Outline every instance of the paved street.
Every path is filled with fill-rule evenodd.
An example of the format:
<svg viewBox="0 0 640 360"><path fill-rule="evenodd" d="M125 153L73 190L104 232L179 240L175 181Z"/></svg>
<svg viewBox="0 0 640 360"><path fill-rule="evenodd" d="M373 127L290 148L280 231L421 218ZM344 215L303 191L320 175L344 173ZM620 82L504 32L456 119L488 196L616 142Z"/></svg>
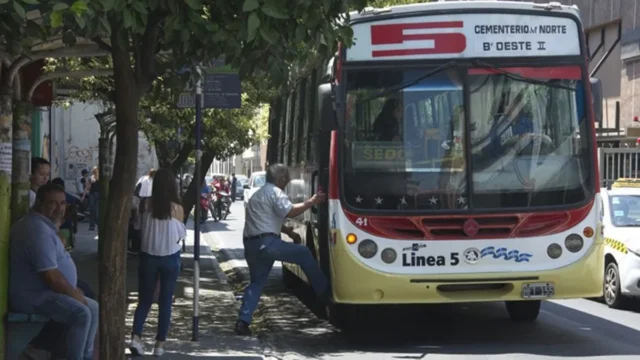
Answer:
<svg viewBox="0 0 640 360"><path fill-rule="evenodd" d="M514 324L508 318L502 304L485 304L407 307L403 308L380 308L369 312L361 334L348 337L313 315L298 298L308 299L308 291L297 289L297 297L282 286L281 267L278 263L272 273L270 283L256 316L258 337L266 342L281 358L362 359L456 359L512 359L516 356L529 359L569 359L573 358L602 359L639 359L640 352L640 305L629 311L612 310L600 303L585 299L546 302L543 306L543 310L536 324ZM239 271L246 267L243 257L241 234L244 214L241 201L235 201L228 220L220 223L206 222L203 237L212 247L223 269L229 273L232 284L239 292L241 279L235 276L232 267Z"/></svg>

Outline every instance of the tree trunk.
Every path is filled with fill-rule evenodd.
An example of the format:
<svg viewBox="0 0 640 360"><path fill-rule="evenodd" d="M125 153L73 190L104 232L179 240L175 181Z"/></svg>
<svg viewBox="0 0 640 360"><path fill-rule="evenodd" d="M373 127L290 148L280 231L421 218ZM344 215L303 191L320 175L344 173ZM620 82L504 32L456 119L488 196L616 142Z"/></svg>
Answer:
<svg viewBox="0 0 640 360"><path fill-rule="evenodd" d="M12 181L11 207L12 223L28 213L29 207L30 173L31 151L31 118L33 107L29 104L22 101L15 101L13 113L13 132Z"/></svg>
<svg viewBox="0 0 640 360"><path fill-rule="evenodd" d="M158 142L154 143L155 147L156 153L157 154L158 164L160 168L170 168L171 164L171 160L172 156L171 152L168 148L165 143Z"/></svg>
<svg viewBox="0 0 640 360"><path fill-rule="evenodd" d="M139 88L136 84L129 53L123 50L124 44L112 41L112 55L115 81L116 131L117 140L113 175L109 187L109 195L104 216L104 227L101 232L103 247L99 262L100 304L100 359L125 359L125 334L126 294L126 238L137 165L138 141L138 110L140 98ZM117 35L111 36L116 39Z"/></svg>
<svg viewBox="0 0 640 360"><path fill-rule="evenodd" d="M183 144L178 155L171 163L170 167L174 174L179 174L182 167L187 160L189 156L192 152L194 148L194 144Z"/></svg>
<svg viewBox="0 0 640 360"><path fill-rule="evenodd" d="M160 143L156 143L155 147L160 168L167 168L171 169L174 174L179 174L181 166L186 162L194 147L193 144L184 144L180 149L176 157L173 156L173 152L169 150L166 144Z"/></svg>
<svg viewBox="0 0 640 360"><path fill-rule="evenodd" d="M194 204L199 203L199 196L200 190L195 188L196 181L195 176L195 169L194 171L193 178L185 194L182 199L182 203L185 214L190 214L193 208ZM214 159L214 155L209 152L204 152L201 159L201 176L200 183L202 184L208 169L211 165ZM185 216L184 222L186 223L189 216Z"/></svg>
<svg viewBox="0 0 640 360"><path fill-rule="evenodd" d="M8 305L8 297L6 292L8 288L9 274L9 232L11 224L11 212L6 209L10 209L11 201L12 147L12 139L13 135L12 126L13 121L12 90L10 86L8 87L0 87L0 209L4 209L0 213L0 286L3 290L3 294L0 298L0 315L3 319L7 313ZM6 352L5 328L3 325L0 329L0 352L5 355Z"/></svg>
<svg viewBox="0 0 640 360"><path fill-rule="evenodd" d="M112 171L109 155L109 140L108 135L106 132L106 127L101 125L101 131L99 139L98 158L98 164L100 177L102 188L99 197L99 207L98 214L105 214L106 210L106 206L108 199L109 187ZM99 233L98 242L99 254L103 253L102 252L104 241L104 237L100 236L105 226L104 216L100 216L98 220L98 235Z"/></svg>

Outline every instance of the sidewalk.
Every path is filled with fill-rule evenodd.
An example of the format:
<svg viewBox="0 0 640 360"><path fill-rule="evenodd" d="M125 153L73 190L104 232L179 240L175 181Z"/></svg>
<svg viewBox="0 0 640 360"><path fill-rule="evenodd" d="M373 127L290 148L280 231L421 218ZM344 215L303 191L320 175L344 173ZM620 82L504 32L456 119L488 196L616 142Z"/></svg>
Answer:
<svg viewBox="0 0 640 360"><path fill-rule="evenodd" d="M232 331L239 305L228 285L226 278L206 241L202 240L204 246L200 246L200 301L199 342L191 342L193 291L193 254L194 240L193 223L189 221L186 243L187 251L182 256L184 268L178 280L173 308L171 327L165 348L166 352L162 359L203 359L252 360L263 359L262 355L265 351L257 338L251 337L238 337ZM97 231L88 231L88 223L80 223L77 235L76 248L71 252L77 266L80 278L88 283L98 293L98 278ZM127 314L126 321L128 342L137 300L137 257L129 255L127 263ZM151 309L143 335L147 352L153 349L157 320L157 304ZM151 358L150 354L140 359Z"/></svg>

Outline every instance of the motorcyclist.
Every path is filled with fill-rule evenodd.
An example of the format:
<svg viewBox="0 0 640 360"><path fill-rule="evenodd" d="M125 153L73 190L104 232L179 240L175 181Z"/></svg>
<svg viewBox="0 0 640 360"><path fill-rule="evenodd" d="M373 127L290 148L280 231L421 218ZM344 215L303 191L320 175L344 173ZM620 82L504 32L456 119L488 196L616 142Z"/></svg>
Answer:
<svg viewBox="0 0 640 360"><path fill-rule="evenodd" d="M224 178L222 179L214 178L213 184L214 192L216 193L217 197L215 204L218 215L218 218L222 219L222 202L223 198L221 194L223 192L230 195L230 189ZM227 214L231 214L229 207L227 207Z"/></svg>
<svg viewBox="0 0 640 360"><path fill-rule="evenodd" d="M202 196L206 196L208 198L209 208L212 217L215 221L215 214L213 210L213 203L211 197L212 192L212 188L208 186L205 181L202 187L200 192ZM204 217L201 218L204 219Z"/></svg>

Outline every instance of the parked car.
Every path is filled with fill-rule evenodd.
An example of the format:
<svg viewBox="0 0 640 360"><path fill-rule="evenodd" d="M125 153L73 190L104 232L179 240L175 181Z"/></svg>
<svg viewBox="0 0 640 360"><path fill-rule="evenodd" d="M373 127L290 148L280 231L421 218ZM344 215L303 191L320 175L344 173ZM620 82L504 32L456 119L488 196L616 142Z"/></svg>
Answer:
<svg viewBox="0 0 640 360"><path fill-rule="evenodd" d="M262 171L260 172L256 172L252 174L248 184L244 185L244 204L246 205L250 197L261 187L265 184L266 180L266 172Z"/></svg>
<svg viewBox="0 0 640 360"><path fill-rule="evenodd" d="M244 200L244 183L242 182L238 179L236 183L236 199Z"/></svg>
<svg viewBox="0 0 640 360"><path fill-rule="evenodd" d="M619 182L623 186L614 186L612 190L601 189L603 212L603 231L605 246L604 302L611 308L622 308L629 298L640 298L640 188L627 186L624 180Z"/></svg>

